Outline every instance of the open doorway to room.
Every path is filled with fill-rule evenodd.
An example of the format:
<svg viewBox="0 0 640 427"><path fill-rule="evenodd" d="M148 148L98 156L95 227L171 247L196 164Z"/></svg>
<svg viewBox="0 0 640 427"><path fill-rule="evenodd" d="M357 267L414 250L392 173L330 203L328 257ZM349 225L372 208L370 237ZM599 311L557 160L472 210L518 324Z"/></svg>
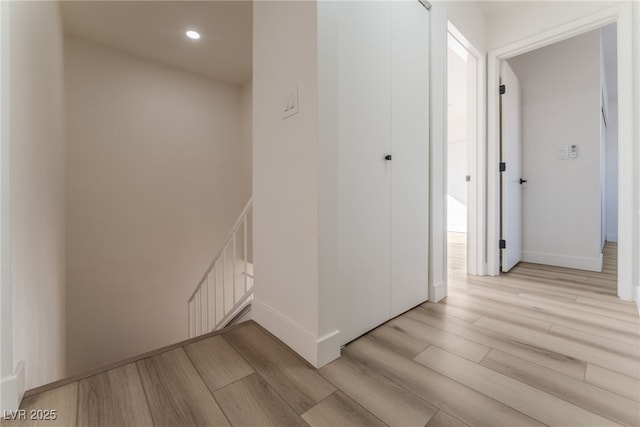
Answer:
<svg viewBox="0 0 640 427"><path fill-rule="evenodd" d="M488 275L500 275L499 222L499 209L500 205L499 188L500 177L499 172L499 95L498 91L500 66L501 62L530 51L615 23L617 35L617 77L618 83L617 112L618 117L617 136L617 165L618 169L617 202L617 264L617 296L623 300L635 300L636 291L633 280L634 274L633 226L637 211L634 207L633 176L634 172L633 153L633 92L628 88L633 87L633 71L629 65L633 59L631 18L633 10L625 4L593 13L578 20L552 28L535 36L524 38L490 51L487 58L488 87L487 156L487 271ZM601 224L597 224L597 231L601 232Z"/></svg>
<svg viewBox="0 0 640 427"><path fill-rule="evenodd" d="M612 24L511 58L502 63L500 70L501 154L500 166L501 186L501 272L508 272L516 265L517 272L538 268L527 263L549 266L558 274L581 276L581 271L597 272L598 288L606 287L608 292L615 294L617 285L616 262L617 221L613 218L607 223L607 198L614 205L618 190L607 184L607 176L617 176L617 159L607 159L607 151L616 151L617 136L612 133L617 124L617 84L612 77L616 75L616 25Z"/></svg>
<svg viewBox="0 0 640 427"><path fill-rule="evenodd" d="M450 275L482 274L481 251L477 246L480 240L477 235L484 227L478 227L478 214L483 210L478 204L478 190L482 179L478 174L478 146L482 138L479 114L482 88L481 55L453 25L449 22L447 44L447 91L448 106L447 119L447 247L448 267Z"/></svg>

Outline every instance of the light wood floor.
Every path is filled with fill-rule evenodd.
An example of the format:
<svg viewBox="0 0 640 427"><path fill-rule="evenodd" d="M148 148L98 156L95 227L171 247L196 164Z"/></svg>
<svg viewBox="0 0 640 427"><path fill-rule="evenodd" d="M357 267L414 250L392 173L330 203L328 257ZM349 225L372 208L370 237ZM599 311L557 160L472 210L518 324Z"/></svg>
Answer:
<svg viewBox="0 0 640 427"><path fill-rule="evenodd" d="M640 425L640 324L634 304L619 301L615 296L615 246L607 245L605 271L600 274L522 263L513 272L496 278L466 276L463 255L465 245L461 235L451 235L449 298L438 304L426 303L394 319L348 345L341 358L317 371L252 321L225 333L190 343L61 386L30 394L23 402L23 409L57 409L57 420L39 424L68 426L119 425L144 426L236 425L315 426L529 426L552 425L573 426ZM3 427L26 424L4 421Z"/></svg>

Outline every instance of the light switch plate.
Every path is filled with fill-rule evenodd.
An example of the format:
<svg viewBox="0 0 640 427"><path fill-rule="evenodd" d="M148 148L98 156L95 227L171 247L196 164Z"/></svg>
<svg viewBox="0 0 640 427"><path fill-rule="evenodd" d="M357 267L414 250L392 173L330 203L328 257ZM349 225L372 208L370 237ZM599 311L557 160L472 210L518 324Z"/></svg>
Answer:
<svg viewBox="0 0 640 427"><path fill-rule="evenodd" d="M298 113L298 87L294 86L286 91L283 95L281 103L282 107L282 119L285 119L297 113Z"/></svg>
<svg viewBox="0 0 640 427"><path fill-rule="evenodd" d="M568 150L566 149L559 149L558 152L558 159L560 160L564 160L568 159Z"/></svg>

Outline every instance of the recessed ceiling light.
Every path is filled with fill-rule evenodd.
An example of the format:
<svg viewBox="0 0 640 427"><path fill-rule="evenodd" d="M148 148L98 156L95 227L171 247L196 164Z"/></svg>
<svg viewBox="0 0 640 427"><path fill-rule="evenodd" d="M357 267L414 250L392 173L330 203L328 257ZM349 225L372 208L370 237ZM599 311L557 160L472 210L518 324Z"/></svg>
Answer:
<svg viewBox="0 0 640 427"><path fill-rule="evenodd" d="M186 36L191 39L196 40L200 39L201 36L200 35L197 31L191 30L189 30L185 32Z"/></svg>

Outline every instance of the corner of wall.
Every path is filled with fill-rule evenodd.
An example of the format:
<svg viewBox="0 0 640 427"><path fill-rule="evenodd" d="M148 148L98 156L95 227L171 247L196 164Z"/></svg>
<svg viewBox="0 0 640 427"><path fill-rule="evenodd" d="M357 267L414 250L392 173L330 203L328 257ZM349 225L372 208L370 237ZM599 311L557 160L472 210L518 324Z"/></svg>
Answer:
<svg viewBox="0 0 640 427"><path fill-rule="evenodd" d="M11 92L9 98L9 145L3 148L3 208L10 217L9 233L10 243L3 233L3 252L10 251L10 295L11 299L12 361L25 361L12 373L13 366L3 369L3 386L12 389L19 398L25 387L31 388L59 379L64 375L65 339L65 305L64 201L65 197L64 160L63 31L58 2L10 2L8 55ZM5 170L6 161L10 162L9 171ZM3 133L7 126L3 115ZM3 33L3 54L6 46ZM10 157L5 159L7 149ZM6 278L3 271L3 286Z"/></svg>
<svg viewBox="0 0 640 427"><path fill-rule="evenodd" d="M292 320L257 298L254 298L252 302L252 318L259 324L277 337L293 350L315 367L319 368L340 356L339 331L335 331L318 338Z"/></svg>
<svg viewBox="0 0 640 427"><path fill-rule="evenodd" d="M0 414L3 415L8 412L17 410L19 407L25 391L25 366L24 362L19 362L13 375L0 379Z"/></svg>
<svg viewBox="0 0 640 427"><path fill-rule="evenodd" d="M319 356L319 347L324 345L318 337L319 276L318 197L318 52L318 5L310 2L255 2L254 7L253 32L253 167L252 171L254 206L253 238L255 277L255 294L252 306L254 320L271 332L316 367L325 356ZM277 107L282 95L297 87L299 111L294 115L284 117Z"/></svg>
<svg viewBox="0 0 640 427"><path fill-rule="evenodd" d="M436 302L446 296L446 279L447 269L446 252L447 248L446 217L446 169L442 166L446 164L446 140L447 118L445 114L446 110L446 70L437 64L446 64L447 58L447 33L448 5L444 2L435 2L431 10L430 86L431 105L430 112L430 138L431 142L430 163L430 222L429 237L430 241L429 252L429 281L428 296L430 301Z"/></svg>

